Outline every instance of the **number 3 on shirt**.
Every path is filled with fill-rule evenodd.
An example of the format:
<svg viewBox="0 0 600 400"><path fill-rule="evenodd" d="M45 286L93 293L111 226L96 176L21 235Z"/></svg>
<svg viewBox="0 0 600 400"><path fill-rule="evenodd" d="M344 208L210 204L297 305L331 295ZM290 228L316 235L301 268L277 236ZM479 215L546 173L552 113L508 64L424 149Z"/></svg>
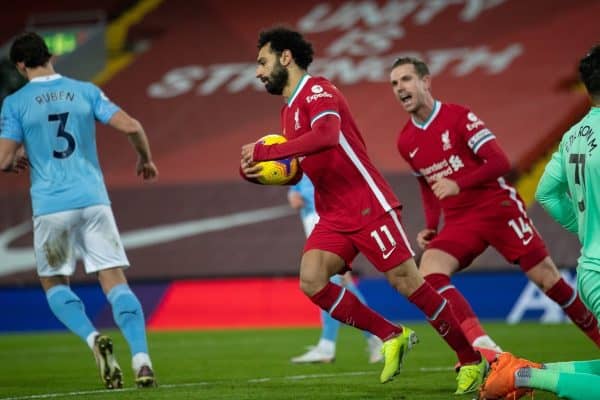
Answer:
<svg viewBox="0 0 600 400"><path fill-rule="evenodd" d="M54 150L53 155L55 158L62 159L69 157L73 153L76 146L75 141L73 135L65 130L66 123L69 115L69 113L63 113L59 114L52 114L48 115L48 121L59 121L57 132L57 137L64 138L67 142L67 149L60 151Z"/></svg>

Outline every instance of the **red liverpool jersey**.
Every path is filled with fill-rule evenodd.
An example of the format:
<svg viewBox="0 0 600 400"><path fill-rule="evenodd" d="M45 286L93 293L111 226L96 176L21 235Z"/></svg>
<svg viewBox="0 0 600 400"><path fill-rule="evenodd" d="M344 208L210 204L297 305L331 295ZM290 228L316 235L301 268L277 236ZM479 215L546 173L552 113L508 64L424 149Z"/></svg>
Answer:
<svg viewBox="0 0 600 400"><path fill-rule="evenodd" d="M398 150L402 156L410 165L416 174L423 177L430 186L438 179L445 178L457 181L482 165L485 161L476 155L483 144L496 139L494 135L476 115L468 109L459 105L445 104L435 100L432 115L422 124L411 118L400 132L397 143ZM462 188L458 195L447 197L439 201L446 219L458 218L470 210L494 204L510 197L512 201L521 202L515 189L506 183L502 177L472 187Z"/></svg>
<svg viewBox="0 0 600 400"><path fill-rule="evenodd" d="M369 159L364 141L350 112L349 106L340 91L329 81L324 78L305 75L301 80L281 112L281 121L284 135L291 141L310 131L315 122L325 116L332 116L340 119L341 125L337 145L322 151L299 157L303 171L308 175L315 187L315 205L320 218L320 223L338 231L352 231L357 230L386 212L400 205L391 188Z"/></svg>

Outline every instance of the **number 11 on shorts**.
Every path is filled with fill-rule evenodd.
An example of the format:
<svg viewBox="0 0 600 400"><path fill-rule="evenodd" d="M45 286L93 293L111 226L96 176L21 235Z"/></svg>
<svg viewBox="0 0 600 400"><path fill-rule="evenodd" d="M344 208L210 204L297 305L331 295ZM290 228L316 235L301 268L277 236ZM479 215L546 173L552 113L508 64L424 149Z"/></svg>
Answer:
<svg viewBox="0 0 600 400"><path fill-rule="evenodd" d="M370 235L376 242L382 252L385 255L387 251L391 248L392 249L396 247L396 242L391 233L388 227L384 224L378 229L371 231ZM379 232L383 233L387 239L390 245L389 249L384 242ZM386 258L388 257L383 257Z"/></svg>

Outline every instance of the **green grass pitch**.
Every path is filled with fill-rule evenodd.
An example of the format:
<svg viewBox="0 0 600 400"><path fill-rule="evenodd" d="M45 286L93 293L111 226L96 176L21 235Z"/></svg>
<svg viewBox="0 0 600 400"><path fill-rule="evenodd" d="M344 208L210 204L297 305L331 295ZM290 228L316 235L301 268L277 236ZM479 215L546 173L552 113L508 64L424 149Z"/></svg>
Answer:
<svg viewBox="0 0 600 400"><path fill-rule="evenodd" d="M420 342L407 358L403 371L393 382L383 385L377 381L382 364L367 364L366 342L360 332L350 328L340 330L335 364L292 365L289 358L303 352L306 345L315 344L319 334L318 329L280 329L172 332L149 332L149 344L159 384L157 389L135 389L127 346L119 332L107 332L114 338L116 355L125 373L125 389L117 391L102 390L91 352L73 335L64 333L0 335L0 400L11 399L29 400L40 399L229 399L387 399L391 400L450 399L471 399L476 396L454 396L455 374L451 368L455 361L454 355L427 324L408 324L418 332ZM486 323L487 330L504 348L524 357L542 361L552 361L597 358L598 352L594 345L572 325L543 325L527 323L511 326L499 323ZM537 392L534 399L555 399L554 395Z"/></svg>

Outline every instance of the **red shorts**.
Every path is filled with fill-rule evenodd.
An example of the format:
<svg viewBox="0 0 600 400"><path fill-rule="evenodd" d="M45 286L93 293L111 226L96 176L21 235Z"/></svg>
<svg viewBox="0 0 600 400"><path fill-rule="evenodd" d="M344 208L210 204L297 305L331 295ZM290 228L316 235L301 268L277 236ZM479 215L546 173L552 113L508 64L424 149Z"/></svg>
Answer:
<svg viewBox="0 0 600 400"><path fill-rule="evenodd" d="M487 207L481 210L474 210L465 218L448 221L434 239L430 242L428 249L439 249L455 257L459 261L460 269L468 267L476 256L480 255L488 246L494 247L505 259L511 263L519 264L522 270L526 272L548 256L548 252L542 239L524 210L522 203L508 200L495 207Z"/></svg>
<svg viewBox="0 0 600 400"><path fill-rule="evenodd" d="M400 265L414 255L400 221L401 217L399 209L394 209L384 214L358 231L350 232L341 232L330 229L319 222L306 241L304 252L313 249L323 250L339 255L345 262L348 269L351 263L360 251L380 272L385 272Z"/></svg>

